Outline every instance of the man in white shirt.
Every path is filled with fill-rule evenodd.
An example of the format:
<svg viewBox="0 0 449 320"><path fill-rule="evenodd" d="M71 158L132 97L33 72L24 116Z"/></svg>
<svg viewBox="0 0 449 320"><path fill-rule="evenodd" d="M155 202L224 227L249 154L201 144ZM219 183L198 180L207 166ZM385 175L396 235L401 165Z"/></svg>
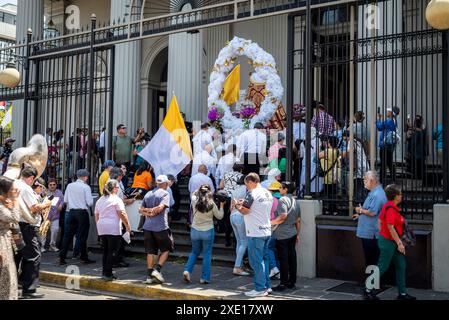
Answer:
<svg viewBox="0 0 449 320"><path fill-rule="evenodd" d="M65 230L63 244L59 256L59 265L65 265L68 263L65 261L70 241L79 230L80 246L80 257L81 263L86 264L94 263L95 261L89 259L87 252L87 240L89 232L90 223L89 214L89 209L93 204L93 199L91 189L87 184L90 175L88 171L83 169L77 171L77 181L69 184L65 190L64 201L67 205L68 215L68 230Z"/></svg>
<svg viewBox="0 0 449 320"><path fill-rule="evenodd" d="M190 194L191 195L203 185L209 185L211 188L212 192L215 192L215 187L210 177L207 176L208 170L206 166L204 165L200 165L197 173L190 178L189 183L189 187L188 187Z"/></svg>
<svg viewBox="0 0 449 320"><path fill-rule="evenodd" d="M261 164L266 163L267 138L263 124L259 123L256 123L254 129L247 130L240 135L237 148L238 150L238 156L241 162L244 163L245 169L244 174L248 174L252 172L260 174L260 170Z"/></svg>
<svg viewBox="0 0 449 320"><path fill-rule="evenodd" d="M194 155L201 153L207 145L213 145L213 140L211 135L208 130L209 130L209 124L205 123L201 125L201 129L195 136L192 141L193 143L193 151Z"/></svg>
<svg viewBox="0 0 449 320"><path fill-rule="evenodd" d="M200 165L205 165L207 168L210 175L214 177L216 176L216 168L217 162L216 158L211 155L211 154L213 150L213 146L210 144L206 146L205 146L204 150L201 152L195 155L193 159L192 170L192 175L195 175L198 171Z"/></svg>
<svg viewBox="0 0 449 320"><path fill-rule="evenodd" d="M245 182L248 192L245 198L238 201L236 207L237 210L244 215L244 218L248 242L248 253L250 265L254 271L254 278L255 290L246 293L247 296L254 297L266 296L272 292L269 274L269 268L268 245L271 235L270 213L273 202L273 197L269 191L261 187L260 183L260 179L258 175L254 173L250 173L245 177Z"/></svg>
<svg viewBox="0 0 449 320"><path fill-rule="evenodd" d="M37 234L37 230L41 222L40 217L37 224L33 225L26 221L23 216L19 224L22 235L26 246L17 254L15 258L17 269L21 271L19 278L19 282L22 286L22 297L25 299L41 298L45 295L36 292L39 281L39 271L41 256L41 244ZM15 183L20 192L19 196L32 214L38 214L43 210L51 206L51 202L44 204L40 204L36 195L31 186L38 175L37 171L34 167L28 166L21 171L20 178Z"/></svg>
<svg viewBox="0 0 449 320"><path fill-rule="evenodd" d="M236 145L230 145L227 149L227 154L220 158L220 159L217 166L216 175L215 173L216 181L217 185L220 185L220 183L226 173L232 171L233 167L235 163L239 162L239 160L236 156Z"/></svg>

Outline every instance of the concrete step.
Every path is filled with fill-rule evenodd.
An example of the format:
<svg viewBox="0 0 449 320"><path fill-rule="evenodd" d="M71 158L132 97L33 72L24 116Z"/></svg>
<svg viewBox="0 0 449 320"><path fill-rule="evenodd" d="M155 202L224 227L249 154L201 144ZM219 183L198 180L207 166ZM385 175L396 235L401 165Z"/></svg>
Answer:
<svg viewBox="0 0 449 320"><path fill-rule="evenodd" d="M235 257L228 254L219 253L214 247L212 254L212 265L217 266L229 267L233 267L235 262ZM176 260L176 261L183 260L180 262L184 263L186 262L191 252L191 245L187 246L182 245L177 243L175 239L175 251L170 254L169 260L173 261ZM128 254L135 257L139 257L145 259L146 254L144 248L143 243L132 243L126 248ZM100 248L93 248L91 249L97 252L101 252ZM198 260L202 261L202 256L200 256Z"/></svg>
<svg viewBox="0 0 449 320"><path fill-rule="evenodd" d="M184 249L189 252L190 252L192 246L191 243L190 232L186 230L184 231L181 230L177 231L172 231L175 244L175 248L180 248ZM214 247L214 253L230 256L234 259L235 257L235 246L227 247L225 245L225 236L222 234L216 234L213 249ZM132 239L131 243L143 247L143 233L135 233Z"/></svg>

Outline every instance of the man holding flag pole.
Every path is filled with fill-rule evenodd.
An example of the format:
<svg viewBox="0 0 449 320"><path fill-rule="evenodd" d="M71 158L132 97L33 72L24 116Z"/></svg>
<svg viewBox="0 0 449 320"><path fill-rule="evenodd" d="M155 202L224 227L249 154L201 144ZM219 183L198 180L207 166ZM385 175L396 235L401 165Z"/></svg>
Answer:
<svg viewBox="0 0 449 320"><path fill-rule="evenodd" d="M146 283L163 283L165 280L162 275L161 270L168 258L170 252L173 252L174 246L173 237L168 224L168 215L170 200L170 195L167 191L169 181L167 175L177 176L192 160L192 153L190 139L183 119L178 106L177 100L174 94L166 117L157 133L147 146L138 155L151 164L157 177L157 188L147 193L138 212L146 219L143 226L144 234L144 242L147 259L148 278ZM153 257L158 255L157 264Z"/></svg>

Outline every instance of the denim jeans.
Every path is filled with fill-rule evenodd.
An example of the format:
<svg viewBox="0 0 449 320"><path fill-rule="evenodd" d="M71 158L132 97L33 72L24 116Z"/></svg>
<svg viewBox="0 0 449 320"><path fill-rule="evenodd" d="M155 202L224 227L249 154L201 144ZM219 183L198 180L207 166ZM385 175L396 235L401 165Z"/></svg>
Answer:
<svg viewBox="0 0 449 320"><path fill-rule="evenodd" d="M271 284L269 276L269 267L268 244L271 237L248 237L248 249L249 261L252 268L254 272L254 277L253 279L255 286L256 291L263 291L269 288L271 288Z"/></svg>
<svg viewBox="0 0 449 320"><path fill-rule="evenodd" d="M243 258L248 246L248 240L246 234L244 219L243 215L239 213L231 214L231 223L237 243L236 248L236 255L235 268L241 268L243 265Z"/></svg>
<svg viewBox="0 0 449 320"><path fill-rule="evenodd" d="M274 238L270 237L270 239L268 243L268 248L269 266L269 270L270 270L276 267L277 268L279 268L279 262L276 257L277 257L276 246L276 241Z"/></svg>
<svg viewBox="0 0 449 320"><path fill-rule="evenodd" d="M201 280L211 281L211 265L212 251L214 240L215 230L211 229L207 231L199 231L193 228L191 230L192 251L187 262L185 266L185 271L192 273L198 257L201 253L203 257Z"/></svg>

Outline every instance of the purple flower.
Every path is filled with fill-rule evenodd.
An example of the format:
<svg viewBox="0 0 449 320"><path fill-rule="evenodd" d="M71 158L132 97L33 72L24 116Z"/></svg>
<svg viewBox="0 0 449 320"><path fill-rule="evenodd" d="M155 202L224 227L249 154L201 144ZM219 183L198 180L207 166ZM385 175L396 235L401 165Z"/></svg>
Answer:
<svg viewBox="0 0 449 320"><path fill-rule="evenodd" d="M212 122L219 120L224 117L224 112L223 112L215 107L212 107L209 112L208 115L208 119Z"/></svg>
<svg viewBox="0 0 449 320"><path fill-rule="evenodd" d="M254 107L250 106L245 106L247 107L243 107L240 111L240 114L242 118L248 119L253 117L256 113L256 109Z"/></svg>

